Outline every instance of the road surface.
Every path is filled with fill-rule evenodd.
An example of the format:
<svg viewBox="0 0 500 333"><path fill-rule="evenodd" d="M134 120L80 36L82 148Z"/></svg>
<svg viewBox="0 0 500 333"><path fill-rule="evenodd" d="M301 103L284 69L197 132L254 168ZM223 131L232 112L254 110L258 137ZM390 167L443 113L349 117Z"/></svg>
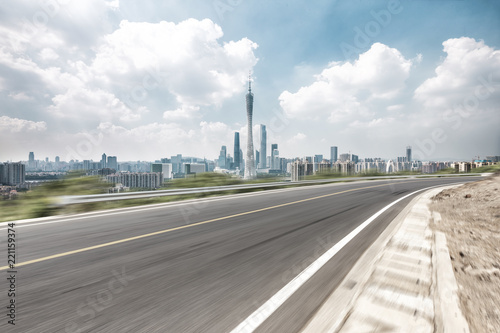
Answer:
<svg viewBox="0 0 500 333"><path fill-rule="evenodd" d="M2 226L0 244L4 254L1 268L0 301L4 314L0 323L0 332L230 332L325 252L378 211L392 202L417 190L443 184L472 181L480 177L452 177L355 182L276 190L203 200L196 202L141 207L69 217L63 217L16 225L15 326L8 323L10 275L7 271L7 228ZM325 299L336 287L361 255L414 196L410 196L387 210L369 225L305 283L258 327L256 332L299 332Z"/></svg>

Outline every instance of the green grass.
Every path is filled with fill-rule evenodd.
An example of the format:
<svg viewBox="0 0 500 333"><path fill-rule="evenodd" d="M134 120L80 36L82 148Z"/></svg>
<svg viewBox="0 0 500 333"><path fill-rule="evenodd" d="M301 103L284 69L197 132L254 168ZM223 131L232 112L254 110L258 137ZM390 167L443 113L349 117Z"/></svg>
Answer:
<svg viewBox="0 0 500 333"><path fill-rule="evenodd" d="M162 189L190 188L202 187L223 186L241 184L245 183L241 179L224 174L214 173L201 173L188 178L173 179L165 183L165 185Z"/></svg>
<svg viewBox="0 0 500 333"><path fill-rule="evenodd" d="M25 193L19 194L17 198L10 200L0 200L0 221L7 221L19 219L33 218L49 216L59 213L61 209L55 205L55 197L65 195L81 195L105 193L109 187L109 184L100 181L98 177L82 177L82 174L77 172L71 172L64 179L44 183Z"/></svg>
<svg viewBox="0 0 500 333"><path fill-rule="evenodd" d="M471 172L474 173L495 173L500 172L500 164L494 164L496 165L485 166L477 168L471 169Z"/></svg>
<svg viewBox="0 0 500 333"><path fill-rule="evenodd" d="M191 188L203 187L222 186L249 184L254 184L272 182L283 181L282 177L278 177L271 175L258 175L257 179L248 181L234 176L217 173L201 173L188 178L173 179L165 183L161 189L168 189Z"/></svg>
<svg viewBox="0 0 500 333"><path fill-rule="evenodd" d="M62 179L45 183L26 193L20 193L16 199L8 200L0 200L0 221L8 221L49 216L61 214L68 214L152 204L171 202L182 200L202 198L231 194L260 191L266 189L244 189L216 192L148 198L78 204L61 207L56 204L56 197L64 195L81 195L105 193L111 184L103 182L97 177L89 177L77 172L72 172ZM248 184L253 184L267 182L282 181L283 177L263 176L251 181L245 181L239 178L228 175L213 173L203 173L191 178L175 179L166 183L162 189L170 189ZM355 175L343 175L339 173L323 173L305 177L305 180L318 180L322 179L335 181L350 182L355 180L340 180L349 177L374 177L387 175L372 171ZM500 172L500 165L496 165L474 169L473 172ZM298 184L271 187L275 189L289 187L307 186L308 184ZM417 173L402 173L402 175L412 175ZM456 176L468 176L462 173Z"/></svg>
<svg viewBox="0 0 500 333"><path fill-rule="evenodd" d="M0 221L8 221L49 216L61 214L70 214L143 205L153 204L208 197L257 191L262 189L246 189L194 194L170 196L150 198L76 204L62 207L57 205L57 197L65 195L82 195L106 193L111 184L103 182L97 177L89 177L73 171L66 177L60 180L45 183L26 193L21 193L13 200L0 200ZM271 177L265 177L247 182L241 179L222 174L210 173L204 173L192 178L175 179L167 183L163 189L168 189L202 187L231 185L277 181L282 179ZM282 188L278 186L272 188Z"/></svg>

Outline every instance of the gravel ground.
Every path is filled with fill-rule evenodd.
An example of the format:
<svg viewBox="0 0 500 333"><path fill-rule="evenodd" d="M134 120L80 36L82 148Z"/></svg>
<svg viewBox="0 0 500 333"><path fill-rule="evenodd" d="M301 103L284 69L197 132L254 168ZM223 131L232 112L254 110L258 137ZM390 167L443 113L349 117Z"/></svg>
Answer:
<svg viewBox="0 0 500 333"><path fill-rule="evenodd" d="M459 288L459 296L463 313L469 324L471 332L500 332L500 174L498 173L484 180L468 184L452 189L443 191L434 197L430 209L441 214L442 220L439 224L433 223L433 228L446 234L450 255Z"/></svg>

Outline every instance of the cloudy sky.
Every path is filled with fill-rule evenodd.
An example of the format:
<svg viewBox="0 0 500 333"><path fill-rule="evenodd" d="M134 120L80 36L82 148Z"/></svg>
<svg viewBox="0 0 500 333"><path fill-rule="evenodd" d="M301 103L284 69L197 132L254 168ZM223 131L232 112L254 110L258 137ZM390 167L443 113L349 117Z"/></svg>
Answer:
<svg viewBox="0 0 500 333"><path fill-rule="evenodd" d="M278 143L281 156L290 157L323 154L329 158L329 146L339 146L339 153L350 152L366 157L393 158L404 155L405 146L412 145L415 156L423 160L470 159L475 156L500 155L500 2L492 0L391 1L347 0L288 1L240 0L147 0L143 1L105 0L21 0L0 3L0 161L27 160L29 151L34 151L36 159L99 159L102 153L118 156L118 160L154 160L177 154L215 159L222 144L232 151L234 131L241 131L242 141L246 141L245 95L249 70L253 75L255 142L258 146L258 123L268 127L268 143Z"/></svg>

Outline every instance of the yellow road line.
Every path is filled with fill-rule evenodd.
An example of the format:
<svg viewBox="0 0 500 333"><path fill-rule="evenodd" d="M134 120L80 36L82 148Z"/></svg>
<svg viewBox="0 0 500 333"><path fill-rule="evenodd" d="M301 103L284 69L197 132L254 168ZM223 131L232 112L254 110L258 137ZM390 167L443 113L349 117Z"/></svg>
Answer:
<svg viewBox="0 0 500 333"><path fill-rule="evenodd" d="M400 182L396 183L391 183L371 186L347 190L314 197L291 202L268 207L250 211L227 216L212 219L191 224L172 228L141 235L119 240L114 241L97 245L75 250L35 259L16 264L15 267L18 267L49 260L96 249L140 239L162 234L174 231L223 220L255 213L273 209L305 202L319 199L345 193L360 190L397 184L407 183L409 182ZM0 267L0 271L9 269L9 265Z"/></svg>

